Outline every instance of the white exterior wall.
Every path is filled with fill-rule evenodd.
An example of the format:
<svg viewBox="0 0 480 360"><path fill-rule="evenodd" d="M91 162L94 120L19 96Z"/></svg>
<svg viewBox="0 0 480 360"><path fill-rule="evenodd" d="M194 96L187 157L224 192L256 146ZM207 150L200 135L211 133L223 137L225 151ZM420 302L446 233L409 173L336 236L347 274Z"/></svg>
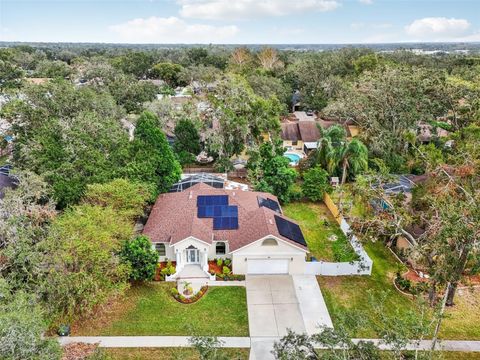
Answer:
<svg viewBox="0 0 480 360"><path fill-rule="evenodd" d="M221 258L223 259L227 258L231 258L231 254L229 254L230 250L229 249L229 245L228 241L223 241L226 245L226 253L223 255L217 255L216 252L216 247L217 241L214 241L210 247L209 249L208 256L209 260Z"/></svg>
<svg viewBox="0 0 480 360"><path fill-rule="evenodd" d="M303 145L304 145L303 141L299 140L296 145L293 145L293 142L289 140L283 140L283 147L285 147L289 149L294 150L303 151Z"/></svg>
<svg viewBox="0 0 480 360"><path fill-rule="evenodd" d="M289 259L289 274L305 274L305 264L306 252L272 236L267 237L259 240L232 253L232 259L233 273L238 274L247 274L247 259ZM277 240L278 244L277 246L262 246L262 241L269 238L273 238Z"/></svg>
<svg viewBox="0 0 480 360"><path fill-rule="evenodd" d="M164 256L159 256L159 260L157 261L161 262L168 261L168 260L175 261L175 256L173 248L171 247L169 243L162 243L165 244L166 255ZM155 251L155 243L152 243L152 247Z"/></svg>
<svg viewBox="0 0 480 360"><path fill-rule="evenodd" d="M171 260L172 261L176 261L176 253L178 252L183 254L183 250L192 245L198 249L202 252L207 251L208 253L208 259L211 260L215 258L231 258L230 250L228 241L224 241L226 245L226 253L223 255L216 255L216 240L211 245L198 240L194 238L190 237L178 243L171 245L168 243L164 243L166 247L166 256L159 257L159 262ZM155 243L152 243L152 248L155 248ZM182 260L186 260L183 257Z"/></svg>

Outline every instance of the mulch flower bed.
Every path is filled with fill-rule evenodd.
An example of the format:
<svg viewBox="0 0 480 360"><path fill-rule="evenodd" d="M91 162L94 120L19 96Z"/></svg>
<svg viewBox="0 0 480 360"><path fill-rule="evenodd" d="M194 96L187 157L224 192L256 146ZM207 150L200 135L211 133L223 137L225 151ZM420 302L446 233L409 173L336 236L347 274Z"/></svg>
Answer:
<svg viewBox="0 0 480 360"><path fill-rule="evenodd" d="M235 274L223 275L225 274L216 274L216 280L219 281L244 281L245 279L245 275Z"/></svg>
<svg viewBox="0 0 480 360"><path fill-rule="evenodd" d="M428 279L423 277L423 278L418 275L418 273L411 269L407 269L409 270L401 276L405 279L407 279L413 282L427 282L430 280Z"/></svg>
<svg viewBox="0 0 480 360"><path fill-rule="evenodd" d="M196 302L202 298L207 291L208 290L208 286L203 286L196 294L191 297L186 297L181 294L177 293L173 294L173 297L179 302L183 304L191 304Z"/></svg>
<svg viewBox="0 0 480 360"><path fill-rule="evenodd" d="M221 274L223 270L223 264L222 266L218 266L216 261L209 261L208 263L209 267L209 271L210 273Z"/></svg>
<svg viewBox="0 0 480 360"><path fill-rule="evenodd" d="M159 266L157 266L156 272L154 277L154 281L162 281L164 280L162 274L161 275L161 270L165 268L168 262L161 262L160 261ZM171 261L171 263L175 268L176 266L176 261Z"/></svg>

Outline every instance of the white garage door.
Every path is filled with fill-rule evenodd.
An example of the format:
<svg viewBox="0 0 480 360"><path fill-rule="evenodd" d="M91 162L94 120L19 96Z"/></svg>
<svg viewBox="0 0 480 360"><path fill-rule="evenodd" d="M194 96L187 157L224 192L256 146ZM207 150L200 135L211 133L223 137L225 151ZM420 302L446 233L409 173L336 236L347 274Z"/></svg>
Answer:
<svg viewBox="0 0 480 360"><path fill-rule="evenodd" d="M288 259L247 259L247 274L288 274L288 263L289 263Z"/></svg>

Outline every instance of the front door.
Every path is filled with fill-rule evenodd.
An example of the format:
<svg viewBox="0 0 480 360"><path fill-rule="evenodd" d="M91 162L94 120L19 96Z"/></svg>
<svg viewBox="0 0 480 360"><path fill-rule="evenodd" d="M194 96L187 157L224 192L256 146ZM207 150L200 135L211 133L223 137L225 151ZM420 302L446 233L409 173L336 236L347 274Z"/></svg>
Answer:
<svg viewBox="0 0 480 360"><path fill-rule="evenodd" d="M197 249L186 249L186 257L187 263L192 264L200 263L199 262L199 250Z"/></svg>

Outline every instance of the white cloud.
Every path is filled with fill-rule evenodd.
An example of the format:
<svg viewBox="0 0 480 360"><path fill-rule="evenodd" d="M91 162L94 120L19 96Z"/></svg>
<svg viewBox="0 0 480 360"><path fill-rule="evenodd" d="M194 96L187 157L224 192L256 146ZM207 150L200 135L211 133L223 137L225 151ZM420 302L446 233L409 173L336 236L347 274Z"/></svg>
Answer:
<svg viewBox="0 0 480 360"><path fill-rule="evenodd" d="M120 36L121 41L141 43L220 43L235 36L239 31L238 27L233 25L227 26L217 26L201 24L189 24L185 21L176 17L171 17L165 18L152 16L148 18L137 18L117 25L109 26L110 30Z"/></svg>
<svg viewBox="0 0 480 360"><path fill-rule="evenodd" d="M352 23L350 24L350 28L354 30L359 30L365 28L366 24L364 23L359 22L357 23Z"/></svg>
<svg viewBox="0 0 480 360"><path fill-rule="evenodd" d="M359 2L366 5L370 5L373 4L373 0L359 0Z"/></svg>
<svg viewBox="0 0 480 360"><path fill-rule="evenodd" d="M466 20L462 19L439 17L427 17L429 18L417 19L405 27L406 34L421 40L443 40L454 39L465 35L470 27L470 23Z"/></svg>
<svg viewBox="0 0 480 360"><path fill-rule="evenodd" d="M320 12L325 12L334 10L341 5L338 0L176 0L181 7L180 15L187 18L193 18L215 20L249 19L267 16L283 16L313 11Z"/></svg>

